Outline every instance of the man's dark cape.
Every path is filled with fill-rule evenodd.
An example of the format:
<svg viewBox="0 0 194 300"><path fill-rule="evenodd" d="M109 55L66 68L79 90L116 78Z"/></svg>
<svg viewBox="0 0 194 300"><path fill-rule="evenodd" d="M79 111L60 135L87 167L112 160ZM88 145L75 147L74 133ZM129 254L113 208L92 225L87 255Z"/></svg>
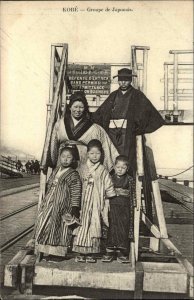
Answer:
<svg viewBox="0 0 194 300"><path fill-rule="evenodd" d="M119 153L126 155L128 158L131 166L133 170L136 169L136 135L141 135L153 132L159 128L165 123L162 117L149 100L142 92L130 86L129 90L128 90L124 96L129 103L128 110L126 115L127 123L126 133L124 146L123 153ZM110 94L108 98L104 102L93 114L93 118L94 122L98 124L104 128L108 134L109 131L109 123L112 118L111 114L115 99L117 93L121 93L120 88Z"/></svg>

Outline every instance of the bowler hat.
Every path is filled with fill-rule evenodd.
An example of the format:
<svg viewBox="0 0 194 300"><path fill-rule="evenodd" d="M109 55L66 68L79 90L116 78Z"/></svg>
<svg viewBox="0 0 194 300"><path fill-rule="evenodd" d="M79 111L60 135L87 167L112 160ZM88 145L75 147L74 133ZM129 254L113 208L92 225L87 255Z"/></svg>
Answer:
<svg viewBox="0 0 194 300"><path fill-rule="evenodd" d="M137 75L132 74L132 70L127 68L123 68L119 70L118 71L118 75L117 75L112 78L118 77L118 80L126 80L126 81L132 78L133 77L137 77Z"/></svg>

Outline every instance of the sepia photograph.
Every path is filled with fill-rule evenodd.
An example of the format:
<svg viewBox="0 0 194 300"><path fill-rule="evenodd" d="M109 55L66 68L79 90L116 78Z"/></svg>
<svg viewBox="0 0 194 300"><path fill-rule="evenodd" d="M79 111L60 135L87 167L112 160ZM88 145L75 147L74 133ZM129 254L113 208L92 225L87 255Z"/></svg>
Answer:
<svg viewBox="0 0 194 300"><path fill-rule="evenodd" d="M193 223L194 219L193 190L193 53L193 0L63 1L0 1L1 126L0 169L0 262L1 300L22 299L31 300L52 299L194 299L194 240Z"/></svg>

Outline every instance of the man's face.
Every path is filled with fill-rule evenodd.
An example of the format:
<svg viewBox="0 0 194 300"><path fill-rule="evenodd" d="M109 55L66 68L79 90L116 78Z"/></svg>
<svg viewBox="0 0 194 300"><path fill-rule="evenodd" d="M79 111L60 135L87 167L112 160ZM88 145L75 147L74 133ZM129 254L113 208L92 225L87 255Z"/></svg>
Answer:
<svg viewBox="0 0 194 300"><path fill-rule="evenodd" d="M129 87L131 84L131 80L125 81L127 80L119 80L118 83L120 87L120 88L122 91L126 91Z"/></svg>

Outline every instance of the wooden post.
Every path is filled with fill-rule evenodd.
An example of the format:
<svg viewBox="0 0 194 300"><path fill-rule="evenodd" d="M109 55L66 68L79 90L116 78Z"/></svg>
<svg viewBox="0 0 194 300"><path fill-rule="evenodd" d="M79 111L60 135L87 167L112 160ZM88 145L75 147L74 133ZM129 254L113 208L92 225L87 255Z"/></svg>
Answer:
<svg viewBox="0 0 194 300"><path fill-rule="evenodd" d="M58 76L57 84L54 95L54 99L51 99L51 95L53 98L53 79L52 75L51 78L52 90L50 87L50 99L49 101L53 104L52 106L51 115L48 121L46 134L43 151L41 161L41 166L42 168L40 176L40 190L38 207L39 209L42 200L45 195L46 184L47 178L48 169L47 162L49 152L51 135L52 135L52 131L55 123L59 108L60 102L60 95L61 83L64 77L67 65L68 46L67 44L63 44L63 50L62 52L60 68ZM53 61L51 61L51 66L53 65L54 66L55 55L56 51L55 50L55 46L51 46L54 48L52 48L51 59L53 59ZM51 68L51 72L53 71L54 72L52 66ZM66 88L66 83L64 83L65 85L65 90ZM53 57L53 53L54 51L54 55Z"/></svg>
<svg viewBox="0 0 194 300"><path fill-rule="evenodd" d="M157 179L156 181L152 181L152 187L154 196L156 212L158 220L161 236L163 238L168 238L167 230L166 225L163 209L161 197L158 181Z"/></svg>
<svg viewBox="0 0 194 300"><path fill-rule="evenodd" d="M148 55L148 51L146 48L143 53L143 67L144 73L143 71L142 86L142 90L146 95L147 89L147 67Z"/></svg>
<svg viewBox="0 0 194 300"><path fill-rule="evenodd" d="M144 275L144 271L143 266L141 262L137 262L136 264L135 277L135 286L134 295L134 299L142 299L143 297L143 289Z"/></svg>
<svg viewBox="0 0 194 300"><path fill-rule="evenodd" d="M134 75L136 75L137 75L137 61L136 54L136 50L135 46L131 46L131 52L132 66L132 70ZM134 76L133 79L133 86L136 88L138 88L139 84L138 86L138 77L136 77Z"/></svg>
<svg viewBox="0 0 194 300"><path fill-rule="evenodd" d="M42 155L41 164L42 168L46 168L47 164L47 160L49 151L50 141L51 136L55 121L56 121L57 109L58 108L59 96L61 84L62 79L66 69L67 59L67 44L64 44L61 61L59 75L58 73L58 77L56 89L54 95L53 104L51 114L48 125L46 133L46 135L43 152Z"/></svg>
<svg viewBox="0 0 194 300"><path fill-rule="evenodd" d="M177 111L178 109L178 92L177 94L178 90L178 54L176 53L174 53L174 66L173 83L173 88L174 92L173 97L173 110Z"/></svg>
<svg viewBox="0 0 194 300"><path fill-rule="evenodd" d="M134 214L134 228L135 248L135 255L136 261L138 260L138 256L139 238L139 229L140 223L141 203L141 193L142 183L141 178L143 175L143 157L142 142L142 138L141 136L137 136L136 138L136 142L137 164L136 185L136 196L137 206L135 207Z"/></svg>
<svg viewBox="0 0 194 300"><path fill-rule="evenodd" d="M166 64L164 64L164 110L168 110L168 65Z"/></svg>
<svg viewBox="0 0 194 300"><path fill-rule="evenodd" d="M149 167L151 168L150 172L151 176L151 180L153 193L155 204L156 214L158 219L159 227L162 239L163 238L168 238L167 230L166 225L163 209L161 197L158 180L157 177L155 165L153 153L149 134L147 134L145 135L146 139L145 143L146 147L146 151Z"/></svg>
<svg viewBox="0 0 194 300"><path fill-rule="evenodd" d="M51 63L50 68L50 81L49 86L50 84L49 95L49 103L52 103L53 99L53 95L54 79L54 72L55 62L54 64L55 58L55 46L53 45L51 45L51 55L50 59ZM48 124L48 122L50 115L50 107L47 106L47 113L46 124Z"/></svg>
<svg viewBox="0 0 194 300"><path fill-rule="evenodd" d="M193 282L194 274L194 269L190 262L185 258L183 257L181 253L174 245L169 239L161 239L161 241L167 248L167 249L175 254L176 258L180 264L184 266L185 270L187 271L188 277L188 293L190 298L193 299L194 295L194 280Z"/></svg>

